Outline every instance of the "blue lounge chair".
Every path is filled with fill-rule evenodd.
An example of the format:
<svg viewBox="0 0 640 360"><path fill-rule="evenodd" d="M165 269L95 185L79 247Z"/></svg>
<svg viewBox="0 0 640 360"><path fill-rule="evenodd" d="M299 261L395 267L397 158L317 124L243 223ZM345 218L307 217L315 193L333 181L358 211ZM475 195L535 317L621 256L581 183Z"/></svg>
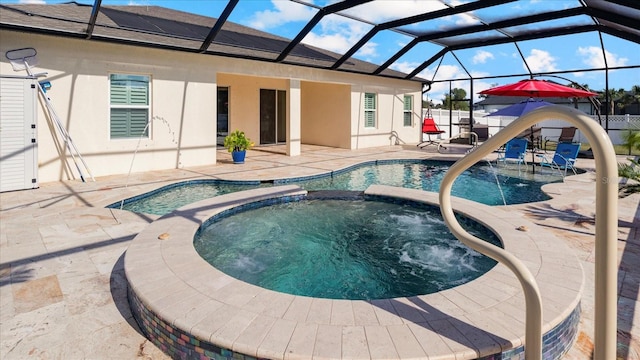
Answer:
<svg viewBox="0 0 640 360"><path fill-rule="evenodd" d="M498 153L497 165L498 164L502 163L506 165L509 163L516 163L518 167L518 170L520 170L521 165L525 165L525 170L527 164L525 159L525 155L528 143L526 139L520 138L515 138L510 140L506 143L504 152Z"/></svg>
<svg viewBox="0 0 640 360"><path fill-rule="evenodd" d="M545 155L539 154L538 157L542 159L540 165L544 167L549 167L553 169L558 169L565 177L568 169L572 170L575 175L577 173L574 166L580 149L580 143L559 143L552 159L548 159Z"/></svg>

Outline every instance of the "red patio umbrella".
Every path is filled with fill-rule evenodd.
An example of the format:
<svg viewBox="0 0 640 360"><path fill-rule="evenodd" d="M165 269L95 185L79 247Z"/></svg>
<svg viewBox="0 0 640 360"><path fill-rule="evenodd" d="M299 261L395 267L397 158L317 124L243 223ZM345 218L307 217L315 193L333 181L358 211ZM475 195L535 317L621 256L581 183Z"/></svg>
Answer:
<svg viewBox="0 0 640 360"><path fill-rule="evenodd" d="M554 82L545 80L527 79L516 83L504 85L481 91L479 94L487 95L508 96L548 97L587 97L596 96L599 94L558 84Z"/></svg>
<svg viewBox="0 0 640 360"><path fill-rule="evenodd" d="M532 79L526 79L516 83L499 86L479 92L479 94L499 96L515 96L542 97L586 97L597 96L598 94L583 90L561 85L551 81ZM532 162L533 170L535 173L535 157L532 151ZM533 127L530 128L531 140L533 144Z"/></svg>

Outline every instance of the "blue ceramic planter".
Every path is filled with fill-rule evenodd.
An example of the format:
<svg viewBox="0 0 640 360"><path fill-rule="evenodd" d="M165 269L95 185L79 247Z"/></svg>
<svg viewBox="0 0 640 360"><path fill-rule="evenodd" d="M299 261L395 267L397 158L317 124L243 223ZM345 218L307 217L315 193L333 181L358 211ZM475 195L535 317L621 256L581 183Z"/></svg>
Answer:
<svg viewBox="0 0 640 360"><path fill-rule="evenodd" d="M234 163L239 164L243 164L245 159L246 151L233 151L232 154L232 158Z"/></svg>

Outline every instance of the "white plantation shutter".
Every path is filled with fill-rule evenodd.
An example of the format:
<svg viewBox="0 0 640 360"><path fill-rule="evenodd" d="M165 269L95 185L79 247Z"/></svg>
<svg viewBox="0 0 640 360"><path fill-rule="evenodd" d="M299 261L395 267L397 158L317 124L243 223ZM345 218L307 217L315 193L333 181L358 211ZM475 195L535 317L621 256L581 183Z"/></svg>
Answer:
<svg viewBox="0 0 640 360"><path fill-rule="evenodd" d="M111 74L110 79L111 88L110 91L110 102L111 106L110 121L110 135L112 139L123 138L137 138L141 136L148 137L149 107L149 77L141 75L129 75Z"/></svg>
<svg viewBox="0 0 640 360"><path fill-rule="evenodd" d="M364 127L376 127L376 94L372 93L365 93L364 104Z"/></svg>
<svg viewBox="0 0 640 360"><path fill-rule="evenodd" d="M411 95L405 95L404 98L404 114L403 112L404 118L403 125L406 126L412 126L412 122L413 102L413 96Z"/></svg>

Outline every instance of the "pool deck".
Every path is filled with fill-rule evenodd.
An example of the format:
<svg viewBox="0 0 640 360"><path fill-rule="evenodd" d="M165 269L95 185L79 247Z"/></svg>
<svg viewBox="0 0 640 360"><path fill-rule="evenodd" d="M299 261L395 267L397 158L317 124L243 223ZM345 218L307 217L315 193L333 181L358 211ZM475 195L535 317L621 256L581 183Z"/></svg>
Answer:
<svg viewBox="0 0 640 360"><path fill-rule="evenodd" d="M442 155L407 145L353 151L310 146L303 146L303 156L289 158L269 151L251 150L244 165L232 165L226 152L220 150L218 165L214 166L133 174L129 176L112 176L85 183L78 181L43 183L39 189L4 193L0 193L0 359L42 358L47 359L161 359L168 358L143 336L132 317L127 300L127 284L124 274L124 254L134 237L148 226L156 217L103 208L108 204L181 180L208 178L246 180L304 176L339 169L362 161L407 158L442 158ZM564 184L552 184L544 188L555 198L544 202L500 207L540 226L552 233L574 251L584 270L586 281L583 291L581 319L577 342L563 359L589 359L593 347L594 313L594 173L588 173L568 178ZM618 338L619 358L626 359L640 358L640 217L640 194L619 199L618 257L619 261L618 304ZM593 169L593 160L578 159L577 167Z"/></svg>

